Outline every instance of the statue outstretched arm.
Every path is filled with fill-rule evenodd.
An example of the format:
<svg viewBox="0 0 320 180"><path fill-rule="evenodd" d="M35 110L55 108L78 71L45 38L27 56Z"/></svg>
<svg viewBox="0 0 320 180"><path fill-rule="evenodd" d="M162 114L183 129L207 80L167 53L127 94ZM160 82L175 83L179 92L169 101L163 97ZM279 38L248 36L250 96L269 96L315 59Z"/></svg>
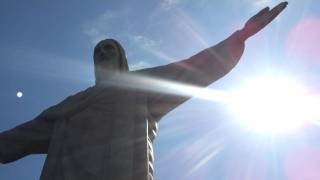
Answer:
<svg viewBox="0 0 320 180"><path fill-rule="evenodd" d="M272 9L270 10L269 6L263 9L255 15L248 20L245 25L244 28L240 31L241 37L245 40L254 35L261 30L271 22L287 7L288 3L289 2L282 2Z"/></svg>
<svg viewBox="0 0 320 180"><path fill-rule="evenodd" d="M12 162L30 154L41 154L46 153L49 145L51 133L53 129L54 125L54 121L48 119L44 115L40 115L33 120L20 125L12 129L0 133L0 163L7 163Z"/></svg>
<svg viewBox="0 0 320 180"><path fill-rule="evenodd" d="M72 96L70 96L61 102L56 105L51 107L44 111L38 116L35 119L17 126L14 128L0 133L0 163L7 163L12 162L30 154L43 154L47 153L55 123L58 120L62 120L67 118L73 114L81 110L83 105L82 101L86 99L88 95L87 90Z"/></svg>
<svg viewBox="0 0 320 180"><path fill-rule="evenodd" d="M206 49L191 57L185 60L163 66L140 70L141 73L147 76L161 79L173 82L196 86L205 87L224 76L233 69L240 59L243 53L245 45L245 40L252 36L264 28L268 24L278 15L284 10L288 3L284 2L271 9L265 8L248 20L242 29L234 33L226 39L216 45ZM162 116L190 98L179 94L166 94L159 92L157 93L150 93L150 96L148 100L149 110L154 118L159 120Z"/></svg>

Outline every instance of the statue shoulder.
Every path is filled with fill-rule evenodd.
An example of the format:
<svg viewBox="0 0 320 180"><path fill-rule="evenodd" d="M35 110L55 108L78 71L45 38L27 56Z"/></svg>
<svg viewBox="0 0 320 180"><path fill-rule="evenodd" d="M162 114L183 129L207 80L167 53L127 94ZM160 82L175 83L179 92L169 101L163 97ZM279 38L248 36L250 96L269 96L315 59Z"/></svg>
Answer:
<svg viewBox="0 0 320 180"><path fill-rule="evenodd" d="M85 98L96 89L95 88L94 86L92 87L90 87L82 91L76 93L67 97L65 100L77 99L81 99Z"/></svg>

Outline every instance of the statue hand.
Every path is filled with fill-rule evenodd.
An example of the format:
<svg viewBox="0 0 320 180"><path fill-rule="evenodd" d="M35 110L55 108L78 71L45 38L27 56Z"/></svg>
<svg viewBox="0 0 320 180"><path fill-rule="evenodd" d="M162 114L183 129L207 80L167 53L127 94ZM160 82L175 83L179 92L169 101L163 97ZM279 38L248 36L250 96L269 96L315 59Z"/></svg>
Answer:
<svg viewBox="0 0 320 180"><path fill-rule="evenodd" d="M270 11L269 7L267 7L263 9L255 15L249 19L246 23L244 28L240 31L243 39L246 39L252 36L258 32L262 29L278 16L286 7L288 4L288 2L282 2L272 9Z"/></svg>

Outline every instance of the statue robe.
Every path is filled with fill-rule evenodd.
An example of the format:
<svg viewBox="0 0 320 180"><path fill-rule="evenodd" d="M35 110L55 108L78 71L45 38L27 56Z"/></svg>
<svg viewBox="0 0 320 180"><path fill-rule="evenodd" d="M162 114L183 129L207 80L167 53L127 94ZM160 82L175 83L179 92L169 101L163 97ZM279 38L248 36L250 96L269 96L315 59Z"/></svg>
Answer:
<svg viewBox="0 0 320 180"><path fill-rule="evenodd" d="M30 154L37 154L42 153L47 155L40 179L45 180L150 180L154 179L152 143L156 135L157 124L163 116L190 98L186 96L143 90L143 88L121 88L121 86L106 85L102 87L95 86L67 98L60 103L46 110L33 120L25 123L5 132L0 133L0 163L12 162ZM228 38L216 45L202 51L188 59L162 66L134 71L124 72L128 76L138 76L154 78L196 86L205 87L226 74L236 65L244 50L244 41L238 30Z"/></svg>

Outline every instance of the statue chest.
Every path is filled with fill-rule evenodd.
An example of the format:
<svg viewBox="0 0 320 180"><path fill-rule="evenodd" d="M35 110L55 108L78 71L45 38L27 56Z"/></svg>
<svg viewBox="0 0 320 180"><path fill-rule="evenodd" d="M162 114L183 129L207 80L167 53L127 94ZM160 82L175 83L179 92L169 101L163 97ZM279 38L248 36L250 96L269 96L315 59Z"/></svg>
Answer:
<svg viewBox="0 0 320 180"><path fill-rule="evenodd" d="M147 178L148 170L148 160L151 156L148 146L148 132L147 105L143 94L132 92L125 92L110 92L102 93L97 96L88 104L84 110L60 122L57 127L49 152L44 171L49 170L59 179L88 179L112 178L135 179L134 176L141 177L135 173L143 173ZM53 169L47 168L54 165Z"/></svg>

